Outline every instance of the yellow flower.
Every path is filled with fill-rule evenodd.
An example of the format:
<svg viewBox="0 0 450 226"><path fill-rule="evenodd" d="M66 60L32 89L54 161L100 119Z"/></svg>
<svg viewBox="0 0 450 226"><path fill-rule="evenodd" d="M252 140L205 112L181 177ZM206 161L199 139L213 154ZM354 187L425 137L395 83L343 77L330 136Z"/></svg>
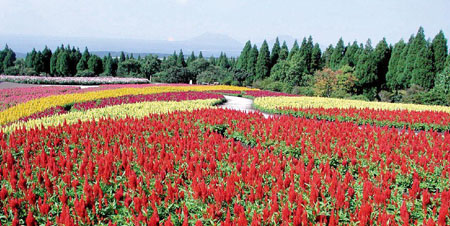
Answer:
<svg viewBox="0 0 450 226"><path fill-rule="evenodd" d="M343 108L341 109L349 108L368 109L391 110L398 110L421 111L439 111L446 112L450 113L450 107L429 105L406 104L398 103L374 102L355 100L340 99L319 97L263 97L254 99L254 105L260 108L270 110L275 110L279 108L287 107L300 108Z"/></svg>
<svg viewBox="0 0 450 226"><path fill-rule="evenodd" d="M32 100L9 108L1 112L0 113L0 126L17 120L23 117L29 116L35 113L40 112L52 107L59 106L106 98L123 96L128 95L151 94L169 92L203 91L216 90L255 90L250 88L231 86L226 86L222 85L216 86L192 86L187 85L183 86L150 86L139 88L123 88L80 93L62 95L50 96Z"/></svg>
<svg viewBox="0 0 450 226"><path fill-rule="evenodd" d="M191 100L178 102L174 101L166 101L146 102L130 104L126 104L88 110L84 112L72 112L65 114L51 116L32 120L25 122L17 122L3 128L2 127L3 132L8 133L13 131L16 129L25 127L27 129L35 128L42 126L46 127L59 125L65 122L70 125L78 122L79 121L97 120L101 118L122 118L127 117L141 118L155 113L166 113L176 111L191 111L195 109L208 108L212 108L216 103L220 102L220 99L205 99L203 100Z"/></svg>

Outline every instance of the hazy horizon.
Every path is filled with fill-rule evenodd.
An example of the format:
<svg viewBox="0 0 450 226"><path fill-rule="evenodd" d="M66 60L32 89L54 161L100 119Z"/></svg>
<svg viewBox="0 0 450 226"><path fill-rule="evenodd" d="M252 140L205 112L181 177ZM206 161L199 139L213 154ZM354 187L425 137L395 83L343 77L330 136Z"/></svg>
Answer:
<svg viewBox="0 0 450 226"><path fill-rule="evenodd" d="M450 3L446 0L438 0L423 2L418 0L378 1L344 0L337 3L333 0L309 1L286 0L281 3L267 0L252 0L244 1L234 0L224 1L188 0L138 0L131 3L121 0L104 0L92 1L82 0L69 2L56 0L39 1L27 0L2 0L0 4L0 8L4 9L0 17L0 36L49 37L63 39L94 39L163 41L167 42L189 40L206 33L224 35L236 40L242 45L249 39L254 43L261 43L264 39L271 40L278 36L286 36L299 40L310 35L323 46L335 44L341 36L346 43L356 41L363 43L370 38L373 44L385 37L389 43L394 43L402 38L407 40L411 34L415 34L420 26L424 27L426 36L432 39L441 29L446 35L450 35L450 23L446 15L450 10Z"/></svg>

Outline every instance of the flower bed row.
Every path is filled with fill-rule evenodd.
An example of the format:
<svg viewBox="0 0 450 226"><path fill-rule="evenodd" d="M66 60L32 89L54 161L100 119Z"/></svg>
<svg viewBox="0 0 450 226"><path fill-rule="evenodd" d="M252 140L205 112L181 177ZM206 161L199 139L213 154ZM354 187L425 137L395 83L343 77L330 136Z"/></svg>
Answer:
<svg viewBox="0 0 450 226"><path fill-rule="evenodd" d="M0 133L0 145L2 151L0 203L4 209L0 213L1 224L44 224L48 223L70 225L80 224L153 225L346 225L450 225L449 207L450 199L449 163L450 133L440 134L432 132L400 133L394 129L371 127L360 128L351 123L317 121L287 116L266 119L260 114L251 114L221 109L203 109L190 112L177 112L140 118L102 119L95 121L76 122L70 126L63 125L26 131L18 130L8 135Z"/></svg>
<svg viewBox="0 0 450 226"><path fill-rule="evenodd" d="M269 97L288 96L296 96L298 95L289 94L278 92L269 91L263 90L247 90L243 91L231 90L213 90L209 92L235 96L240 96L253 99L259 97Z"/></svg>
<svg viewBox="0 0 450 226"><path fill-rule="evenodd" d="M221 99L201 99L197 100L190 100L175 102L157 101L115 105L102 108L94 108L84 111L74 111L63 114L56 114L34 119L30 119L27 121L18 121L2 127L1 130L5 133L9 133L17 129L28 130L42 127L46 127L64 124L65 125L70 125L80 121L97 120L108 117L113 118L127 118L125 117L141 118L153 113L166 113L176 111L190 111L196 109L203 109L210 108L222 101Z"/></svg>
<svg viewBox="0 0 450 226"><path fill-rule="evenodd" d="M341 100L342 104L338 101L334 101L334 107L330 104L324 104L323 99L314 103L314 98L307 97L295 98L285 98L257 98L254 103L254 106L262 111L279 114L286 114L311 119L334 121L340 121L353 122L362 125L366 125L387 126L399 128L409 128L415 130L427 130L432 129L438 131L450 131L450 110L446 107L427 106L417 105L397 105L373 103L369 105L366 103L359 107L353 102L349 103L345 100ZM395 109L397 106L398 110L388 110ZM425 110L426 106L430 110ZM409 110L411 109L421 109L419 110Z"/></svg>
<svg viewBox="0 0 450 226"><path fill-rule="evenodd" d="M17 122L23 123L32 120L62 114L68 113L70 111L85 111L90 109L99 108L124 104L128 104L145 102L158 101L179 101L192 100L215 99L223 99L223 95L201 92L174 92L170 93L164 93L145 95L132 95L110 98L102 99L69 105L63 107L61 106L53 107L45 110L45 111L36 113L26 117L20 118ZM7 124L10 125L14 124L14 122Z"/></svg>
<svg viewBox="0 0 450 226"><path fill-rule="evenodd" d="M248 88L229 86L150 86L144 85L136 87L114 88L112 89L106 87L102 87L98 90L78 93L74 93L63 95L54 95L31 100L11 107L5 110L0 112L0 125L4 125L18 120L21 118L29 116L46 110L53 107L61 106L95 100L116 97L131 95L144 95L160 93L177 92L198 91L198 92L218 89L225 90L248 90Z"/></svg>
<svg viewBox="0 0 450 226"><path fill-rule="evenodd" d="M4 110L15 105L29 101L35 99L55 95L63 94L67 93L71 93L75 91L80 91L80 87L67 87L56 86L52 87L36 87L16 88L12 88L0 89L0 111Z"/></svg>
<svg viewBox="0 0 450 226"><path fill-rule="evenodd" d="M0 75L0 81L5 81L18 83L39 84L65 85L87 85L110 84L136 84L149 83L149 80L144 78L130 78L108 77L52 77L30 76L18 76Z"/></svg>

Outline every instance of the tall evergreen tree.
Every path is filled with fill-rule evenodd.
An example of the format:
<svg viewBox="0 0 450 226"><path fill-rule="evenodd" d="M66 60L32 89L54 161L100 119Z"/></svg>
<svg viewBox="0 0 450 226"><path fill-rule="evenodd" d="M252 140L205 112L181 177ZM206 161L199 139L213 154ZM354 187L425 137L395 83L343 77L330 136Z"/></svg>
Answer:
<svg viewBox="0 0 450 226"><path fill-rule="evenodd" d="M292 48L291 49L288 56L288 60L290 60L293 56L294 55L300 50L297 40L295 40L295 41Z"/></svg>
<svg viewBox="0 0 450 226"><path fill-rule="evenodd" d="M386 83L386 75L388 70L389 60L391 57L391 49L388 45L385 38L383 38L377 45L375 48L374 53L375 60L377 65L376 69L377 79L377 93L381 90Z"/></svg>
<svg viewBox="0 0 450 226"><path fill-rule="evenodd" d="M10 67L14 66L14 63L16 59L16 55L15 52L8 48L7 49L6 55L3 61L3 66L4 70L5 70Z"/></svg>
<svg viewBox="0 0 450 226"><path fill-rule="evenodd" d="M345 54L345 48L344 43L342 38L340 38L330 58L330 68L333 70L337 70L340 68L341 64L341 62Z"/></svg>
<svg viewBox="0 0 450 226"><path fill-rule="evenodd" d="M351 67L355 67L358 60L358 54L360 49L358 44L355 40L351 45L349 43L348 46L346 48L345 54L341 62L340 68L341 67L347 65Z"/></svg>
<svg viewBox="0 0 450 226"><path fill-rule="evenodd" d="M60 48L58 46L57 48L53 54L52 55L50 61L50 74L53 75L57 75L58 73L57 64L57 60L60 52Z"/></svg>
<svg viewBox="0 0 450 226"><path fill-rule="evenodd" d="M85 49L79 61L78 62L76 67L77 73L81 73L83 71L88 69L88 62L91 55L90 54L87 47L85 47Z"/></svg>
<svg viewBox="0 0 450 226"><path fill-rule="evenodd" d="M278 37L277 37L275 42L272 48L270 59L271 59L271 67L276 64L280 56L280 53L281 49Z"/></svg>
<svg viewBox="0 0 450 226"><path fill-rule="evenodd" d="M194 52L195 51L192 51L190 56L188 58L186 62L188 66L189 65L192 63L192 62L196 60L196 58Z"/></svg>
<svg viewBox="0 0 450 226"><path fill-rule="evenodd" d="M121 51L119 59L119 62L124 62L126 59L125 55L123 51Z"/></svg>
<svg viewBox="0 0 450 226"><path fill-rule="evenodd" d="M434 83L434 79L435 75L433 71L433 54L430 48L429 47L425 47L425 48L420 49L416 57L414 64L414 70L412 71L411 84L415 84L420 86L426 89L430 89L433 87Z"/></svg>
<svg viewBox="0 0 450 226"><path fill-rule="evenodd" d="M286 60L288 58L289 52L288 45L287 47L286 41L283 41L283 44L282 44L279 56L280 61L281 60Z"/></svg>
<svg viewBox="0 0 450 226"><path fill-rule="evenodd" d="M199 54L198 58L201 59L203 59L203 55L201 50L199 53Z"/></svg>
<svg viewBox="0 0 450 226"><path fill-rule="evenodd" d="M415 68L415 64L416 60L418 54L422 49L427 48L427 43L425 39L424 31L422 27L420 27L416 35L413 39L411 44L409 45L408 50L408 54L406 58L405 68L404 71L403 75L405 78L407 87L410 87L412 75Z"/></svg>
<svg viewBox="0 0 450 226"><path fill-rule="evenodd" d="M401 87L399 83L398 82L399 70L401 70L399 65L402 55L403 52L406 46L406 45L402 38L400 41L395 44L393 50L392 49L392 54L389 60L388 69L388 71L386 75L386 83L388 88L392 90L397 90Z"/></svg>
<svg viewBox="0 0 450 226"><path fill-rule="evenodd" d="M103 71L102 59L96 55L91 55L88 61L88 70L92 72L96 75L100 75Z"/></svg>
<svg viewBox="0 0 450 226"><path fill-rule="evenodd" d="M44 49L42 52L43 60L44 64L44 68L43 71L48 74L50 73L50 63L52 55L52 52L46 45Z"/></svg>
<svg viewBox="0 0 450 226"><path fill-rule="evenodd" d="M434 38L431 44L431 49L433 54L433 58L434 68L435 73L439 73L440 72L444 69L445 63L448 53L447 39L446 39L444 34L442 30L434 37Z"/></svg>
<svg viewBox="0 0 450 226"><path fill-rule="evenodd" d="M254 45L250 52L247 63L247 71L251 76L249 77L253 80L255 78L256 72L256 65L259 53L258 49L256 45Z"/></svg>
<svg viewBox="0 0 450 226"><path fill-rule="evenodd" d="M247 70L248 61L250 53L252 49L251 42L249 41L247 41L239 57L237 64L237 68L243 70Z"/></svg>
<svg viewBox="0 0 450 226"><path fill-rule="evenodd" d="M264 40L263 44L262 44L259 52L257 61L256 66L256 79L263 79L269 76L270 68L270 63L271 65L270 58L270 54L268 45L266 41Z"/></svg>
<svg viewBox="0 0 450 226"><path fill-rule="evenodd" d="M70 56L68 52L64 49L62 49L58 55L58 56L56 64L56 74L61 76L63 77L70 76Z"/></svg>
<svg viewBox="0 0 450 226"><path fill-rule="evenodd" d="M313 48L312 51L311 59L310 70L311 73L315 71L320 69L321 67L321 51L320 47L318 43L316 43Z"/></svg>
<svg viewBox="0 0 450 226"><path fill-rule="evenodd" d="M366 44L363 52L360 54L358 62L354 72L357 79L356 85L359 93L365 95L368 99L373 100L377 97L377 85L378 77L376 72L377 68L377 64L375 58L372 46L371 45L371 40L369 39Z"/></svg>
<svg viewBox="0 0 450 226"><path fill-rule="evenodd" d="M114 76L116 75L117 65L112 57L110 53L108 53L108 57L107 55L106 60L103 66L104 66L104 75L109 76Z"/></svg>
<svg viewBox="0 0 450 226"><path fill-rule="evenodd" d="M325 65L325 67L329 68L331 67L330 64L331 57L334 51L334 49L333 45L330 44L326 49L323 54L322 60L324 65Z"/></svg>
<svg viewBox="0 0 450 226"><path fill-rule="evenodd" d="M406 69L408 53L410 52L409 50L411 47L414 40L414 36L411 36L408 42L403 49L403 50L400 57L397 68L397 84L399 85L399 89L403 89L409 87L410 75L406 75Z"/></svg>
<svg viewBox="0 0 450 226"><path fill-rule="evenodd" d="M177 59L177 66L182 67L186 67L186 63L184 57L184 55L182 50L181 48Z"/></svg>

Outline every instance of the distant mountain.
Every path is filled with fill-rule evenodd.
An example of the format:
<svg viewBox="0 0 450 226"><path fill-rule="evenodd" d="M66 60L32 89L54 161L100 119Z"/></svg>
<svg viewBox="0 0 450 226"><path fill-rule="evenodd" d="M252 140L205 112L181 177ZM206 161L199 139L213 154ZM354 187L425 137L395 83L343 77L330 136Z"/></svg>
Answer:
<svg viewBox="0 0 450 226"><path fill-rule="evenodd" d="M103 38L64 37L39 36L23 35L0 35L0 48L6 44L16 52L25 53L30 51L34 48L39 50L43 49L46 45L53 50L62 44L79 47L82 52L86 45L90 51L113 52L119 52L121 51L137 53L149 53L170 54L181 49L186 54L190 54L191 51L197 52L202 51L204 56L218 56L221 52L225 52L229 56L238 56L243 46L243 44L228 36L221 34L206 33L199 36L187 40L179 41L153 40L125 39Z"/></svg>

